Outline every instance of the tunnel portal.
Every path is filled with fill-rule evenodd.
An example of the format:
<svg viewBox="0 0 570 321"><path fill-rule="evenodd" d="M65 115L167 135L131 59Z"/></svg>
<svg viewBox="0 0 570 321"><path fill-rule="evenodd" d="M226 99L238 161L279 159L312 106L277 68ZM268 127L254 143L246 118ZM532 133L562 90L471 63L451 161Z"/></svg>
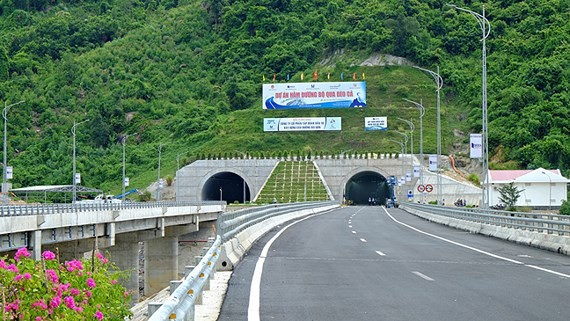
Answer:
<svg viewBox="0 0 570 321"><path fill-rule="evenodd" d="M352 176L345 186L345 196L347 203L355 205L368 205L369 199L371 197L375 198L376 205L386 205L386 199L390 197L392 193L391 188L385 177L375 172L369 171L364 171Z"/></svg>
<svg viewBox="0 0 570 321"><path fill-rule="evenodd" d="M249 187L243 178L234 173L228 172L222 172L214 175L206 181L202 190L202 201L213 201L218 200L226 201L228 204L237 202L242 203L249 202L251 198Z"/></svg>

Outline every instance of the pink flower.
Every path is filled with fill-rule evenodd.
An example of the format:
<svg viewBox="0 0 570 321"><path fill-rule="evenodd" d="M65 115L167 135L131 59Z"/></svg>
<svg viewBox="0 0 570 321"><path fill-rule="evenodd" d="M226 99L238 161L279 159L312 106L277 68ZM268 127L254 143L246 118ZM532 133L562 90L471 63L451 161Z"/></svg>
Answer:
<svg viewBox="0 0 570 321"><path fill-rule="evenodd" d="M88 278L86 283L88 284L86 285L92 288L96 286L96 285L95 281L91 278Z"/></svg>
<svg viewBox="0 0 570 321"><path fill-rule="evenodd" d="M89 291L85 291L85 296L86 294L87 298L91 298L92 297L92 293Z"/></svg>
<svg viewBox="0 0 570 321"><path fill-rule="evenodd" d="M13 271L11 272L18 273L19 271L19 270L15 264L9 264L11 265L7 266L6 270Z"/></svg>
<svg viewBox="0 0 570 321"><path fill-rule="evenodd" d="M31 306L34 307L38 307L45 310L46 308L47 310L47 305L43 299L39 300L38 300L34 302L33 302Z"/></svg>
<svg viewBox="0 0 570 321"><path fill-rule="evenodd" d="M97 311L94 315L94 317L100 321L104 318L102 317L104 317L102 312L101 311Z"/></svg>
<svg viewBox="0 0 570 321"><path fill-rule="evenodd" d="M5 269L7 268L6 262L4 260L0 260L0 268Z"/></svg>
<svg viewBox="0 0 570 321"><path fill-rule="evenodd" d="M59 306L61 303L61 297L57 296L55 297L51 300L50 305L51 308L55 308L59 307Z"/></svg>
<svg viewBox="0 0 570 321"><path fill-rule="evenodd" d="M67 296L64 298L64 302L68 308L73 309L77 308L76 307L75 301L73 297L71 296Z"/></svg>
<svg viewBox="0 0 570 321"><path fill-rule="evenodd" d="M43 256L44 260L54 260L55 258L55 254L53 252L49 251L45 251L42 254L42 258Z"/></svg>
<svg viewBox="0 0 570 321"><path fill-rule="evenodd" d="M47 271L46 269L46 273L48 280L54 283L58 283L59 282L59 278L58 277L57 272L52 269L48 269Z"/></svg>
<svg viewBox="0 0 570 321"><path fill-rule="evenodd" d="M114 285L115 284L117 283L117 280L114 279L109 282Z"/></svg>
<svg viewBox="0 0 570 321"><path fill-rule="evenodd" d="M76 296L80 294L80 291L78 289L72 288L70 290L70 294L74 296Z"/></svg>
<svg viewBox="0 0 570 321"><path fill-rule="evenodd" d="M24 279L29 280L31 277L30 273L27 273L23 274L18 274L14 277L14 281L21 281L19 280Z"/></svg>
<svg viewBox="0 0 570 321"><path fill-rule="evenodd" d="M42 321L42 318L39 316L37 316L35 320L38 321Z"/></svg>
<svg viewBox="0 0 570 321"><path fill-rule="evenodd" d="M29 257L32 255L28 252L27 248L21 248L19 249L18 249L14 257L14 259L18 262L19 262L21 257Z"/></svg>
<svg viewBox="0 0 570 321"><path fill-rule="evenodd" d="M96 252L98 253L96 255L100 262L104 264L108 263L108 259L103 256L100 252Z"/></svg>
<svg viewBox="0 0 570 321"><path fill-rule="evenodd" d="M14 311L18 311L19 309L19 304L20 304L19 300L16 300L11 303L6 304L5 309L6 312Z"/></svg>
<svg viewBox="0 0 570 321"><path fill-rule="evenodd" d="M76 270L83 270L83 266L81 261L75 260L71 260L73 261L66 261L65 264L69 272L72 272Z"/></svg>

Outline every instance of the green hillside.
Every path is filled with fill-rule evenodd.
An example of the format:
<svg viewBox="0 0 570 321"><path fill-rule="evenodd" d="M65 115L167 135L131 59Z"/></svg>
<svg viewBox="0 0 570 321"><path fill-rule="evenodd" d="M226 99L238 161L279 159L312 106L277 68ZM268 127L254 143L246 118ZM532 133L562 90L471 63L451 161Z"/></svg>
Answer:
<svg viewBox="0 0 570 321"><path fill-rule="evenodd" d="M444 154L455 152L458 143L466 144L467 133L481 131L481 48L479 27L473 17L445 5L445 1L376 0L372 1L226 0L26 0L0 0L0 102L10 105L25 100L7 111L8 165L14 166L14 187L72 182L72 123L90 120L77 127L77 171L81 173L84 185L116 192L121 190L122 156L122 137L133 134L126 143L126 168L132 187L143 188L157 179L159 147L161 151L161 176L174 175L176 168L200 155L232 153L322 152L400 150L391 140L402 136L389 132L363 132L364 116L388 116L390 129L407 130L408 126L394 118L412 119L416 125L414 150L419 151L418 111L402 99L423 100L426 111L424 119L424 152L435 153L435 87L432 78L411 67L359 67L360 62L374 54L389 54L405 58L422 67L434 70L438 65L445 84L442 93L442 133ZM569 64L570 4L563 0L503 1L484 1L492 29L488 42L489 141L493 168L559 167L567 174L570 162L569 123ZM267 111L261 110L261 86L263 77L300 81L300 74L310 75L315 69L338 78L339 73L366 75L368 108L339 110ZM300 116L342 116L344 131L319 133L263 133L262 118ZM457 5L481 12L481 1L456 1Z"/></svg>

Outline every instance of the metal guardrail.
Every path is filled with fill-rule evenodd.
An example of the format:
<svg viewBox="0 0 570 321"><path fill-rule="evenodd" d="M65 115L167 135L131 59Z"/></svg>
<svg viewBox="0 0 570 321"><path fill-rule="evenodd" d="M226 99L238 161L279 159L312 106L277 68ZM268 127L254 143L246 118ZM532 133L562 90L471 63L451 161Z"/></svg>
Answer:
<svg viewBox="0 0 570 321"><path fill-rule="evenodd" d="M90 211L113 210L136 209L148 208L167 207L193 206L208 205L226 205L225 201L184 202L176 202L160 201L158 202L131 202L109 203L84 203L78 202L74 204L46 204L24 205L6 205L0 206L0 217L11 216L40 215L44 215L65 213L86 212Z"/></svg>
<svg viewBox="0 0 570 321"><path fill-rule="evenodd" d="M202 293L202 291L208 284L210 278L215 272L216 263L220 255L222 247L222 241L220 236L218 235L212 246L198 264L182 281L167 299L166 301L160 304L149 305L149 321L180 320L194 320L195 303ZM161 305L153 314L151 310L157 305Z"/></svg>
<svg viewBox="0 0 570 321"><path fill-rule="evenodd" d="M329 205L338 204L338 202L332 201L326 201L324 202L306 202L300 203L274 204L231 212L222 213L217 220L217 234L221 235L223 243L228 240L245 229L260 222L272 217L289 213L296 211L314 208Z"/></svg>
<svg viewBox="0 0 570 321"><path fill-rule="evenodd" d="M402 203L402 207L408 207L432 214L444 216L463 220L486 224L529 231L534 232L552 234L557 234L561 236L570 236L570 216L540 213L514 212L498 210L474 208L451 207L411 203Z"/></svg>

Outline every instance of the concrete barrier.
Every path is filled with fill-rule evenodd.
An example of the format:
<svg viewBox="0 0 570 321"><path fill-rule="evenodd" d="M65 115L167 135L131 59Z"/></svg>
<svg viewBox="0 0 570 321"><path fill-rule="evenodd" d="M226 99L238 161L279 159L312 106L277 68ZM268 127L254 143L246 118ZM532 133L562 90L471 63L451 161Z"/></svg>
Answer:
<svg viewBox="0 0 570 321"><path fill-rule="evenodd" d="M444 216L429 213L413 208L402 206L407 212L430 221L470 232L489 236L517 243L567 255L570 255L570 237L544 233L527 231L518 229L462 220Z"/></svg>

